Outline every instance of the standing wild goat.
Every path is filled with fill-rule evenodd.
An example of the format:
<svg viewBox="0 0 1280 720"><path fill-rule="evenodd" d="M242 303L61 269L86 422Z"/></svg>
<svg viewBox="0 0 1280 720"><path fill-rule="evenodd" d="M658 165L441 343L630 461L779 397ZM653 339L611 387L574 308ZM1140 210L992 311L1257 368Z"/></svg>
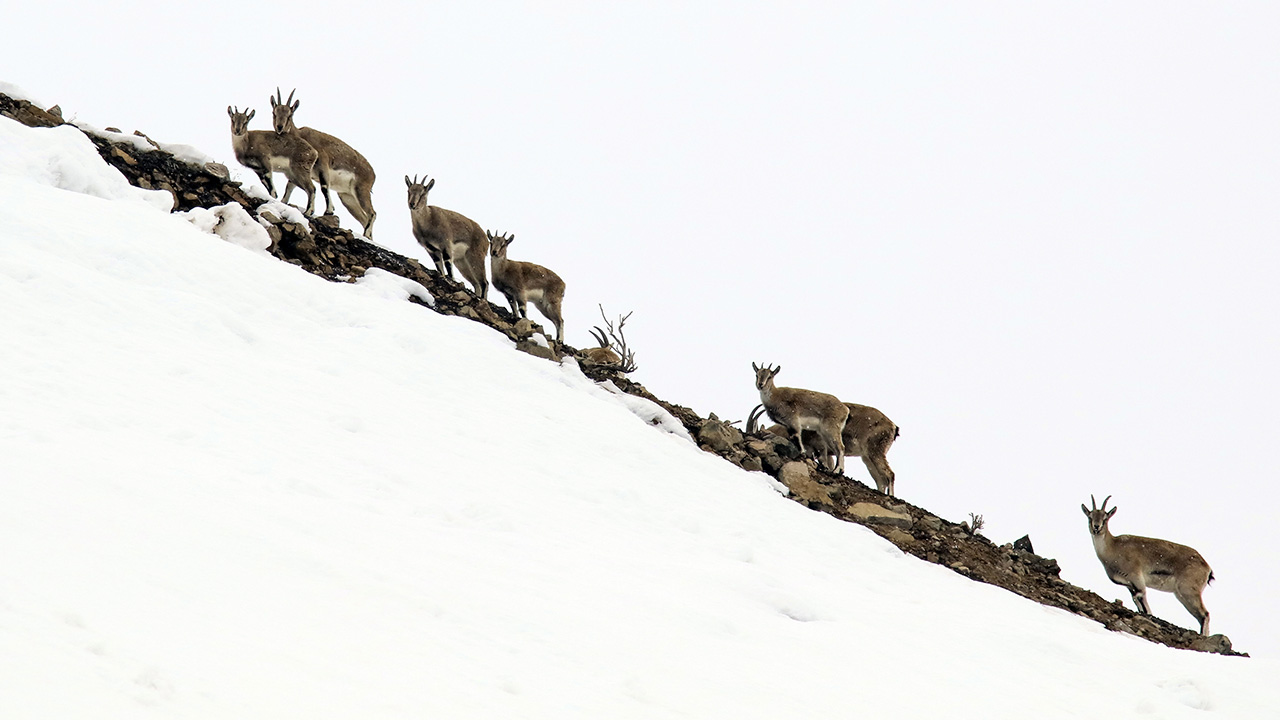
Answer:
<svg viewBox="0 0 1280 720"><path fill-rule="evenodd" d="M434 178L425 184L415 177L412 181L406 174L405 179L408 190L408 204L410 209L414 236L434 262L438 273L452 280L455 263L464 278L471 283L477 295L482 299L486 299L488 286L485 262L489 247L488 235L477 223L456 212L427 204L428 193L434 185Z"/></svg>
<svg viewBox="0 0 1280 720"><path fill-rule="evenodd" d="M802 454L806 453L803 437L803 430L815 431L820 437L825 448L834 448L836 459L834 472L842 473L844 468L845 447L842 435L849 415L849 408L833 395L809 390L775 386L773 378L782 368L760 367L753 364L756 375L756 386L760 393L762 403L769 417L786 428L796 439ZM821 458L828 461L831 452Z"/></svg>
<svg viewBox="0 0 1280 720"><path fill-rule="evenodd" d="M1107 525L1117 508L1105 509L1111 495L1105 499L1101 510L1096 505L1096 501L1091 494L1092 510L1081 504L1081 509L1087 517L1095 551L1109 579L1128 588L1140 613L1151 614L1146 598L1146 588L1150 588L1173 593L1181 603L1200 623L1200 634L1208 635L1209 614L1202 600L1202 593L1206 585L1214 579L1212 570L1200 554L1192 548L1164 540L1128 535L1112 536Z"/></svg>
<svg viewBox="0 0 1280 720"><path fill-rule="evenodd" d="M877 408L851 403L844 403L850 411L842 433L845 456L861 457L880 492L893 497L895 475L887 461L887 452L899 435L899 428ZM805 444L814 448L822 456L828 458L836 453L834 449L826 445L818 433L806 430L801 433ZM781 437L789 437L789 431L781 425L773 425L765 430ZM754 430L755 424L763 410L762 405L754 409L750 415L748 427Z"/></svg>
<svg viewBox="0 0 1280 720"><path fill-rule="evenodd" d="M298 185L306 192L308 201L306 211L309 215L314 212L314 188L311 178L318 156L317 151L308 143L299 137L292 135L281 136L271 131L250 131L247 126L256 113L251 108L245 113L228 106L227 111L231 119L233 151L238 161L255 172L274 199L276 195L272 179L272 172L282 172L290 180L281 202L287 203L293 187Z"/></svg>
<svg viewBox="0 0 1280 720"><path fill-rule="evenodd" d="M340 139L309 127L296 128L293 117L301 101L293 101L293 90L287 101L281 100L279 87L276 96L271 98L275 133L283 137L292 135L299 137L315 148L318 156L312 175L319 180L326 204L325 215L333 214L330 189L337 193L345 207L362 227L363 236L372 240L371 230L376 216L371 200L371 190L376 178L373 168L363 156ZM306 187L312 187L311 179L307 180Z"/></svg>
<svg viewBox="0 0 1280 720"><path fill-rule="evenodd" d="M486 230L486 235L490 244L491 268L493 286L507 298L517 318L527 318L527 303L531 301L545 317L553 322L556 328L556 343L562 343L563 325L561 307L566 284L553 272L537 264L507 259L507 248L514 240L514 235L494 235Z"/></svg>

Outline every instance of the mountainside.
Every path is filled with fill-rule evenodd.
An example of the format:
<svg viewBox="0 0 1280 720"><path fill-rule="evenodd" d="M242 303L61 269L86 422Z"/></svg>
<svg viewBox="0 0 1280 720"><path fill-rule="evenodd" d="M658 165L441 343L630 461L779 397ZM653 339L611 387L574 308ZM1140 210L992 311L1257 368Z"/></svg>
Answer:
<svg viewBox="0 0 1280 720"><path fill-rule="evenodd" d="M614 370L561 363L533 329L407 259L244 192L208 165L115 133L85 134L21 100L0 95L0 114L52 128L35 131L2 119L10 159L2 181L7 357L1 437L12 469L0 525L13 555L0 592L1 629L22 652L10 656L0 706L5 717L413 716L776 717L785 712L825 717L853 708L877 716L1063 717L1215 710L1232 717L1258 717L1277 704L1268 662L1172 652L957 576L957 572L1169 645L1230 653L1230 644L1133 613L1058 579L1053 561L989 542L918 508L793 461L794 448L658 400ZM157 210L168 193L186 217ZM845 522L781 501L788 496Z"/></svg>

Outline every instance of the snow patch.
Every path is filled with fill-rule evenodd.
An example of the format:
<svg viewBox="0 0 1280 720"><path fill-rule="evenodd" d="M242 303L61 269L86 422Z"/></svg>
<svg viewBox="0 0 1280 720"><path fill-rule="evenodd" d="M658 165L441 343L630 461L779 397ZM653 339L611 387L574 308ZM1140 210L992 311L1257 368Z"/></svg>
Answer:
<svg viewBox="0 0 1280 720"><path fill-rule="evenodd" d="M16 100L25 100L43 109L47 109L46 105L19 86L8 82L0 81L0 92Z"/></svg>
<svg viewBox="0 0 1280 720"><path fill-rule="evenodd" d="M310 230L312 226L304 213L295 207L276 200L267 195L267 201L256 210L259 216L267 210L277 217L287 222L302 225ZM259 222L265 225L270 225L266 221L259 218ZM253 197L259 197L255 193L250 193Z"/></svg>
<svg viewBox="0 0 1280 720"><path fill-rule="evenodd" d="M414 296L424 302L429 306L435 307L435 298L422 284L396 274L377 268L369 268L362 277L356 280L354 286L374 296L386 299L402 301Z"/></svg>
<svg viewBox="0 0 1280 720"><path fill-rule="evenodd" d="M120 172L103 161L91 141L77 127L66 125L50 128L29 128L7 117L0 120L0 173L56 188L109 200L140 201L166 213L174 208L174 198L168 191L142 189L131 185Z"/></svg>
<svg viewBox="0 0 1280 720"><path fill-rule="evenodd" d="M157 148L141 136L103 129L83 121L76 121L71 123L83 132L103 138L117 144L128 145L139 151L153 151Z"/></svg>
<svg viewBox="0 0 1280 720"><path fill-rule="evenodd" d="M567 356L561 364L565 381L569 386L584 390L598 397L607 398L623 406L646 423L663 431L696 444L681 422L660 406L647 399L625 393L610 381L597 383L584 375L575 359Z"/></svg>
<svg viewBox="0 0 1280 720"><path fill-rule="evenodd" d="M263 226L251 216L240 204L232 202L211 209L199 208L174 214L186 219L201 230L218 236L231 243L248 249L266 257L270 257L268 250L271 245L271 238Z"/></svg>

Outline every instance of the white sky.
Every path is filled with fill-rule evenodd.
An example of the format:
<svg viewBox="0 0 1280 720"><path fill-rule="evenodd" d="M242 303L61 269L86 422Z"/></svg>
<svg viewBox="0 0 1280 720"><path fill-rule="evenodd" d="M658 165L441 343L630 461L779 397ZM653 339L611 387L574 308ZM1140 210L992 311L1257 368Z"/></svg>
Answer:
<svg viewBox="0 0 1280 720"><path fill-rule="evenodd" d="M635 310L628 334L639 352L637 379L668 400L741 419L755 402L749 364L781 363L781 381L877 406L904 428L891 456L902 497L954 519L979 511L997 543L1030 532L1039 552L1059 558L1067 578L1114 598L1128 595L1101 575L1077 506L1091 494L1116 496L1114 530L1174 539L1201 549L1219 578L1206 597L1215 627L1251 653L1280 656L1280 632L1270 610L1280 585L1273 571L1276 404L1280 344L1272 327L1277 308L1276 195L1280 188L1279 6L1262 3L984 3L560 5L385 3L363 9L315 2L227 5L45 3L7 9L3 78L93 124L194 145L233 164L225 106L255 106L263 130L271 91L298 87L298 122L337 134L366 155L378 171L376 239L395 250L414 253L401 177L426 172L438 179L430 201L517 236L511 256L545 264L567 280L566 339L586 346L599 302L612 312ZM1153 598L1156 614L1188 626L1192 620L1170 595Z"/></svg>

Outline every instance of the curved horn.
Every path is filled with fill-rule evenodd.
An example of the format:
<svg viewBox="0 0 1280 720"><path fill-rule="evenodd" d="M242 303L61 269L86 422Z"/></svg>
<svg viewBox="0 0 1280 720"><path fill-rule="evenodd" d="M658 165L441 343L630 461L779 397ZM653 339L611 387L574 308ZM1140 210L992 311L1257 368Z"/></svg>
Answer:
<svg viewBox="0 0 1280 720"><path fill-rule="evenodd" d="M1098 508L1097 509L1096 499L1092 493L1090 497L1091 499L1091 506L1093 510L1097 510Z"/></svg>
<svg viewBox="0 0 1280 720"><path fill-rule="evenodd" d="M1105 512L1107 508L1107 504L1109 500L1110 500L1112 496L1108 495L1104 500L1101 508L1099 509Z"/></svg>
<svg viewBox="0 0 1280 720"><path fill-rule="evenodd" d="M296 92L296 88L294 88L291 92L290 96L289 96L288 100L285 101L285 104L291 104L293 100L294 94Z"/></svg>

